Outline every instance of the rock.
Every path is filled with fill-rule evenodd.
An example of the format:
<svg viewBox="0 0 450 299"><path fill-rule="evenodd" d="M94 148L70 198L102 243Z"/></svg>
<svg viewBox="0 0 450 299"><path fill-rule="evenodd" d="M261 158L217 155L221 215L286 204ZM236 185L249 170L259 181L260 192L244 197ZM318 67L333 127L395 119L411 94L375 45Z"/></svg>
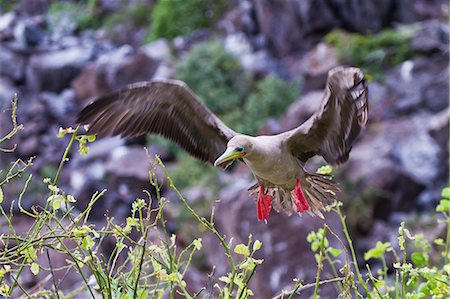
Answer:
<svg viewBox="0 0 450 299"><path fill-rule="evenodd" d="M16 18L16 15L14 11L10 11L10 12L3 14L0 15L0 41L5 40L12 38L13 34L13 30L14 22Z"/></svg>
<svg viewBox="0 0 450 299"><path fill-rule="evenodd" d="M11 81L3 77L0 77L0 112L2 112L5 108L10 106L10 104L13 99L14 95L17 91L17 88L15 88Z"/></svg>
<svg viewBox="0 0 450 299"><path fill-rule="evenodd" d="M225 16L218 21L217 26L221 32L225 35L227 35L238 32L244 32L250 35L255 33L256 25L252 16L252 6L250 1L239 1L236 6L225 14Z"/></svg>
<svg viewBox="0 0 450 299"><path fill-rule="evenodd" d="M280 68L279 64L274 60L268 52L264 50L260 50L253 52L252 46L250 42L247 38L243 33L237 33L229 35L225 36L224 45L225 49L234 55L238 59L242 66L244 70L252 73L257 76L259 75L263 76L269 73L277 73Z"/></svg>
<svg viewBox="0 0 450 299"><path fill-rule="evenodd" d="M8 48L0 44L0 76L4 76L14 81L23 81L25 77L26 60L26 56Z"/></svg>
<svg viewBox="0 0 450 299"><path fill-rule="evenodd" d="M97 60L91 64L71 83L75 91L77 99L86 99L97 96L106 92L120 88L128 84L143 81L151 80L157 70L160 62L149 57L143 52L134 52L130 46L123 46L118 49L103 54Z"/></svg>
<svg viewBox="0 0 450 299"><path fill-rule="evenodd" d="M428 132L440 146L441 149L446 149L446 152L448 152L448 141L450 134L449 130L450 118L450 109L447 108L437 114L432 118L428 124Z"/></svg>
<svg viewBox="0 0 450 299"><path fill-rule="evenodd" d="M75 106L75 93L73 89L66 89L60 94L45 92L40 94L40 98L45 104L46 108L50 113L51 116L55 118L62 127L67 127L73 125L73 120L66 117L74 112Z"/></svg>
<svg viewBox="0 0 450 299"><path fill-rule="evenodd" d="M415 207L410 198L415 198L426 189L434 189L436 184L440 184L447 178L440 175L446 168L440 156L443 149L439 145L429 134L427 124L436 117L428 113L420 113L410 117L404 117L387 120L373 125L361 135L361 140L354 145L349 160L342 168L343 177L359 186L362 190L355 186L354 190L358 192L365 190L372 190L376 209L375 213L383 219L388 220L392 212L399 211L408 211Z"/></svg>
<svg viewBox="0 0 450 299"><path fill-rule="evenodd" d="M49 4L50 1L46 0L35 0L31 1L25 0L19 0L21 1L17 1L17 3L15 6L15 11L18 11L26 15L41 15L45 13L47 11Z"/></svg>
<svg viewBox="0 0 450 299"><path fill-rule="evenodd" d="M319 108L322 101L324 95L323 91L311 91L304 95L298 100L293 103L287 108L284 116L280 118L280 130L278 133L292 129L300 125L315 113Z"/></svg>
<svg viewBox="0 0 450 299"><path fill-rule="evenodd" d="M39 45L42 41L46 35L45 30L45 25L46 27L45 21L43 17L38 16L21 20L20 20L14 29L14 35L15 41L21 49L27 50L31 47Z"/></svg>
<svg viewBox="0 0 450 299"><path fill-rule="evenodd" d="M319 43L310 50L298 61L291 62L292 58L290 57L286 59L286 63L289 69L291 76L304 76L304 90L311 90L323 88L325 85L329 70L337 66L339 63L337 56L336 49L329 45L324 43Z"/></svg>
<svg viewBox="0 0 450 299"><path fill-rule="evenodd" d="M68 86L73 79L77 76L92 57L93 53L93 49L90 47L79 46L61 50L34 55L33 54L30 58L29 64L27 65L26 74L27 87L33 91L48 91L59 92Z"/></svg>
<svg viewBox="0 0 450 299"><path fill-rule="evenodd" d="M38 135L31 135L26 138L21 139L20 143L17 149L17 153L21 156L24 157L28 157L35 156L39 151L39 146L40 144Z"/></svg>
<svg viewBox="0 0 450 299"><path fill-rule="evenodd" d="M418 32L414 35L411 44L413 50L425 54L429 54L439 52L448 56L449 36L449 26L443 22L436 20L430 20L420 24L420 28Z"/></svg>
<svg viewBox="0 0 450 299"><path fill-rule="evenodd" d="M432 17L424 14L424 9L434 10L434 16L439 15L445 20L446 10L448 14L448 3L442 0L431 1L415 0L412 6L410 0L382 0L352 1L348 2L339 0L310 0L298 1L282 0L278 1L258 0L250 1L252 8L249 13L256 26L254 35L259 35L263 36L272 54L281 57L295 53L304 53L317 43L321 37L334 28L341 28L349 31L362 33L371 32L377 32L396 23L417 21Z"/></svg>
<svg viewBox="0 0 450 299"><path fill-rule="evenodd" d="M152 59L159 60L167 62L170 62L172 59L172 51L169 42L165 39L159 39L147 44L146 44L141 47L140 47L139 51L145 54Z"/></svg>
<svg viewBox="0 0 450 299"><path fill-rule="evenodd" d="M420 57L411 61L407 61L391 70L386 73L385 83L387 90L387 96L376 109L381 109L380 118L410 114L415 112L420 108L424 107L433 112L439 111L448 106L449 89L448 91L449 70L448 63L439 58L428 58Z"/></svg>
<svg viewBox="0 0 450 299"><path fill-rule="evenodd" d="M149 176L150 164L147 162L148 158L145 151L142 147L136 146L132 146L130 147L121 147L113 149L111 153L110 160L107 162L106 167L107 171L113 174L118 177L128 177L136 179L143 181L148 181Z"/></svg>

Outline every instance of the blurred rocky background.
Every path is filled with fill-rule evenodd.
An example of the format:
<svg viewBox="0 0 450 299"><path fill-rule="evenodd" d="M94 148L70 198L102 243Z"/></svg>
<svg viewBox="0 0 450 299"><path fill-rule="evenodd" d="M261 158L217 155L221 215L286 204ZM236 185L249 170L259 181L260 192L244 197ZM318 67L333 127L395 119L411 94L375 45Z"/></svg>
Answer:
<svg viewBox="0 0 450 299"><path fill-rule="evenodd" d="M0 136L9 130L9 111L13 94L19 94L18 118L25 128L11 144L18 143L17 152L0 154L0 168L19 158L36 156L32 168L35 182L54 174L68 140L56 138L59 128L73 126L77 113L94 97L134 82L159 78L174 78L186 81L211 109L234 129L250 134L271 134L293 128L308 118L319 107L328 70L342 64L360 66L369 77L370 117L368 125L353 148L349 162L335 172L343 190L340 196L359 256L374 245L375 240L395 242L396 231L401 220L417 226L431 218L441 190L448 183L449 107L449 5L447 0L182 0L97 0L75 1L26 0L17 1L0 0ZM254 182L251 174L240 164L225 173L202 165L165 140L155 137L144 137L131 140L109 138L93 142L88 155L80 156L75 150L60 180L61 188L78 198L77 207L83 209L94 192L107 187L108 191L92 213L93 219L101 225L106 214L122 220L129 215L131 202L149 188L147 156L143 146L153 155L157 153L163 158L176 184L196 210L208 217L213 204L219 230L237 242L245 242L249 233L263 242L264 264L258 269L252 287L256 298L266 298L293 284L294 276L309 282L315 279L316 263L305 239L308 232L322 226L324 221L305 214L301 217L272 213L267 225L257 221L254 199L248 196L247 188ZM205 255L196 261L196 270L186 278L194 290L204 286L214 264L217 277L224 273L225 258L216 239L203 232L176 200L166 212L170 230L178 235L179 243L201 235L207 244ZM46 192L37 182L23 201L26 206L43 205ZM22 185L4 190L8 205ZM337 216L328 213L325 220L331 227L338 226ZM312 169L324 164L317 158L310 165ZM170 191L165 189L165 196L175 198ZM333 297L334 288L330 288L328 296ZM27 222L24 218L22 225L26 230Z"/></svg>

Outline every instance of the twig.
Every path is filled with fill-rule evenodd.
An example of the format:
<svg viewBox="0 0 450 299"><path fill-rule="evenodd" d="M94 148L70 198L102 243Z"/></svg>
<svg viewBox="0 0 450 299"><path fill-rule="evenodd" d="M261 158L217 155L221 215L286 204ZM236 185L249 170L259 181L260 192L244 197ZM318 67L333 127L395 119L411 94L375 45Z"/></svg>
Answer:
<svg viewBox="0 0 450 299"><path fill-rule="evenodd" d="M290 295L294 293L299 294L303 291L307 289L312 288L316 286L316 282L314 282L302 286L299 288L298 288L295 290L287 292L283 292L275 297L271 298L274 299L280 299L284 298L284 296ZM344 280L346 278L344 277L336 277L338 278L334 278L326 280L321 281L317 284L322 285L330 283L339 282L340 282Z"/></svg>
<svg viewBox="0 0 450 299"><path fill-rule="evenodd" d="M60 298L57 285L51 261L48 249L46 249L46 253L49 264L49 266L51 274L53 284L55 288L56 297L59 299L61 299Z"/></svg>

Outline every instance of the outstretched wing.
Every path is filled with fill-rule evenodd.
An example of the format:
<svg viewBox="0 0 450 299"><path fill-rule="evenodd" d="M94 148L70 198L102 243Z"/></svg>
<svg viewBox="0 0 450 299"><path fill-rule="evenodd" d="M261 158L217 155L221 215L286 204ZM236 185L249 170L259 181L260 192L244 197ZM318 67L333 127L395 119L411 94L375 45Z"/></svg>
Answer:
<svg viewBox="0 0 450 299"><path fill-rule="evenodd" d="M331 70L328 75L327 84L324 97L320 108L313 116L300 126L292 130L282 134L286 140L288 148L293 155L304 161L310 157L316 155L321 155L329 163L335 165L345 162L348 158L353 143L360 131L367 124L368 114L368 88L363 74L359 68L347 67L338 67Z"/></svg>
<svg viewBox="0 0 450 299"><path fill-rule="evenodd" d="M148 134L159 134L175 142L193 156L203 161L212 163L225 150L227 141L237 134L226 125L206 107L202 103L199 99L188 87L184 82L175 80L134 83L125 88L98 98L79 113L77 122L83 124L90 124L89 133L96 134L100 137L104 137L108 135L120 135L124 137L130 137Z"/></svg>

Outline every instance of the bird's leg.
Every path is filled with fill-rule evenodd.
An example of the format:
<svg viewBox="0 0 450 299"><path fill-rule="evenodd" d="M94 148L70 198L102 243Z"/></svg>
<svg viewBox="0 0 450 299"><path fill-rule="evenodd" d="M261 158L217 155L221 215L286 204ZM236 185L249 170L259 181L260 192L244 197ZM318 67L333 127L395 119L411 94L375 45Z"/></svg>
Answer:
<svg viewBox="0 0 450 299"><path fill-rule="evenodd" d="M301 185L300 179L297 179L296 184L296 186L292 192L291 192L294 204L296 205L296 212L300 213L311 209L306 199L302 190Z"/></svg>
<svg viewBox="0 0 450 299"><path fill-rule="evenodd" d="M267 222L271 208L271 207L273 196L264 194L265 189L263 184L260 184L259 195L258 194L257 205L257 219L259 220L263 220Z"/></svg>

